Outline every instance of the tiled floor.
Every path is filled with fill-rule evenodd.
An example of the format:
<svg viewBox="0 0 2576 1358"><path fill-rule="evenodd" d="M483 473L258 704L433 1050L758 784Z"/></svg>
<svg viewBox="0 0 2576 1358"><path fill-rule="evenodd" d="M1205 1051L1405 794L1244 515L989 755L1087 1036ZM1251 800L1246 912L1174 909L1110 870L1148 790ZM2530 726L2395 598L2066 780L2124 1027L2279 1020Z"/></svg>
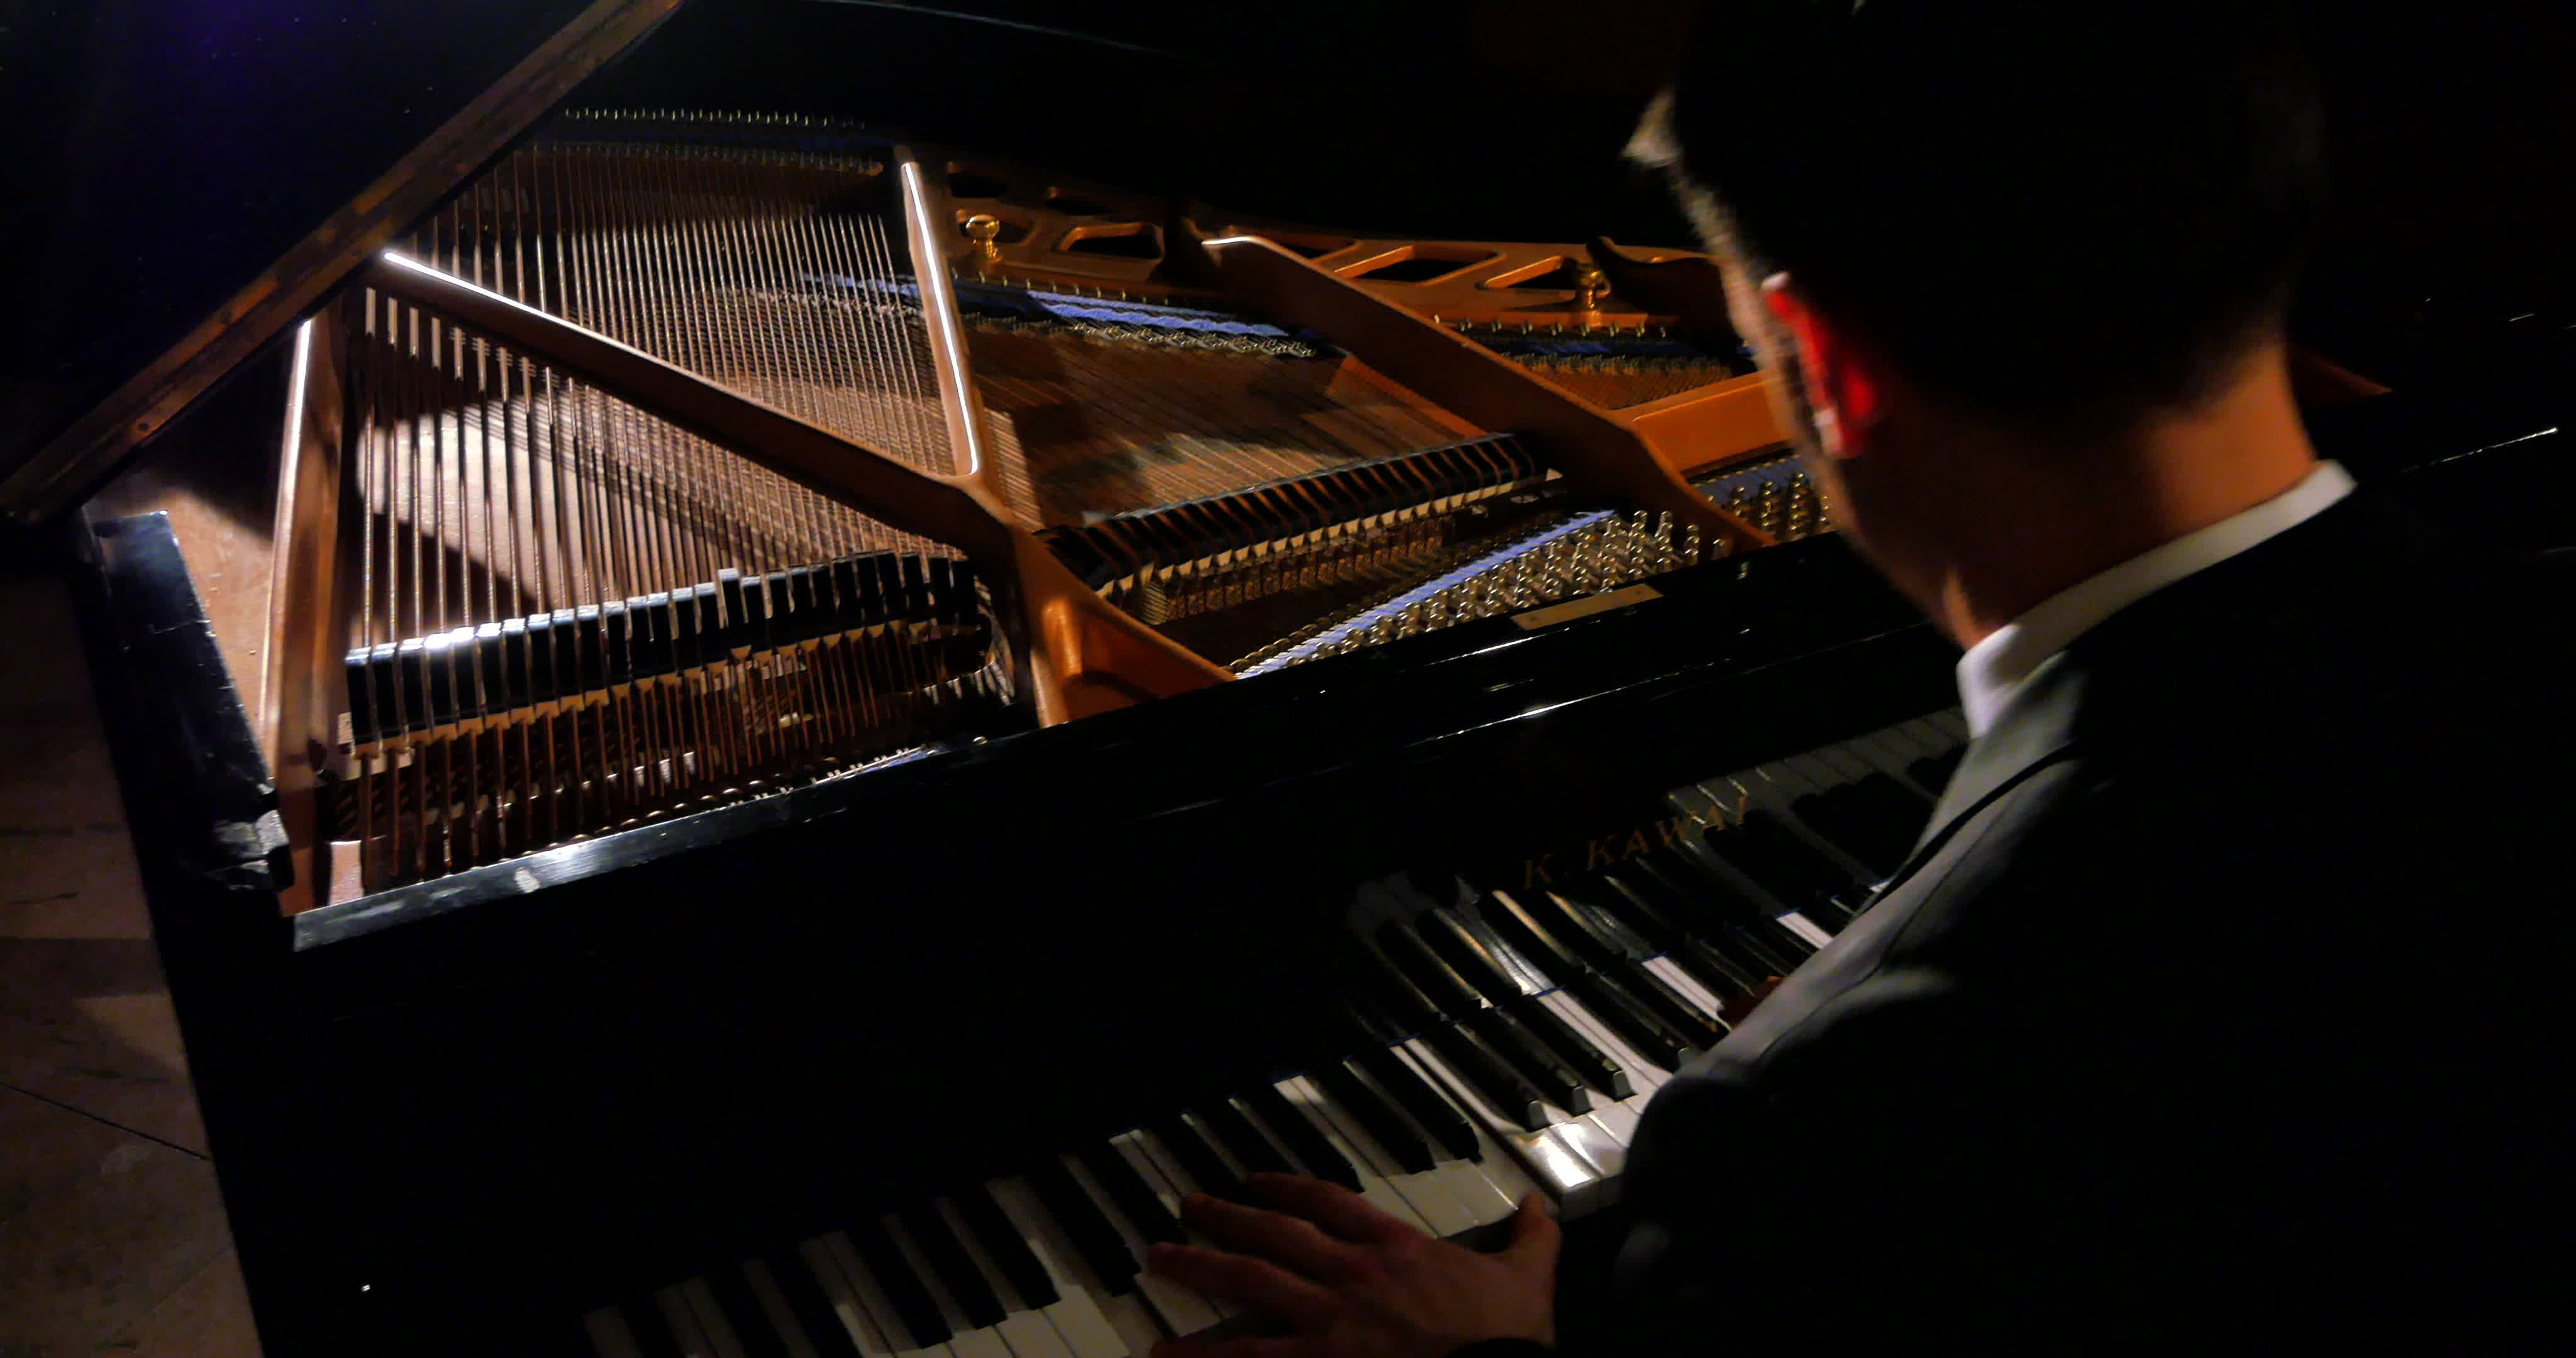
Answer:
<svg viewBox="0 0 2576 1358"><path fill-rule="evenodd" d="M43 571L0 566L0 1358L103 1354L241 1358L259 1353L170 999L166 993L66 588Z"/></svg>

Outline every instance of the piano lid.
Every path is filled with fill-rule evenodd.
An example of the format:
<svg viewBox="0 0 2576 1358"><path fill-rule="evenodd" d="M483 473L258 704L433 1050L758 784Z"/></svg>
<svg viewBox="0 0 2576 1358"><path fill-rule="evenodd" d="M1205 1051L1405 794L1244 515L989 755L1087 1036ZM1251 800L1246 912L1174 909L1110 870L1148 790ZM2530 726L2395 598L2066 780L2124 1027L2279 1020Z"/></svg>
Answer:
<svg viewBox="0 0 2576 1358"><path fill-rule="evenodd" d="M583 79L665 19L682 0L444 0L439 5L349 4L342 0L93 0L23 17L19 32L0 31L0 68L9 71L22 187L12 195L7 294L13 315L0 349L0 514L22 523L44 520L83 497L133 449L324 297L363 260L512 142Z"/></svg>

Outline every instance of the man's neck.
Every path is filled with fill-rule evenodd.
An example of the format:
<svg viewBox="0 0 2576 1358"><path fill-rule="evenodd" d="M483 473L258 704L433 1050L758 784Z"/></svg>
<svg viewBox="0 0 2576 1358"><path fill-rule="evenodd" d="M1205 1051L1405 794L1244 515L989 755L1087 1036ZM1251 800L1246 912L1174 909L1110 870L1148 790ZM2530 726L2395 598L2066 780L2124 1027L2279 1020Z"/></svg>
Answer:
<svg viewBox="0 0 2576 1358"><path fill-rule="evenodd" d="M1973 645L2045 599L2149 550L2248 510L2293 488L2317 465L2291 396L2283 351L2276 345L2256 356L2225 394L2188 413L2166 417L2130 435L2117 450L2084 450L2082 458L2013 458L1992 477L1994 493L1982 497L1988 522L1955 525L1934 603L1935 620L1963 646Z"/></svg>

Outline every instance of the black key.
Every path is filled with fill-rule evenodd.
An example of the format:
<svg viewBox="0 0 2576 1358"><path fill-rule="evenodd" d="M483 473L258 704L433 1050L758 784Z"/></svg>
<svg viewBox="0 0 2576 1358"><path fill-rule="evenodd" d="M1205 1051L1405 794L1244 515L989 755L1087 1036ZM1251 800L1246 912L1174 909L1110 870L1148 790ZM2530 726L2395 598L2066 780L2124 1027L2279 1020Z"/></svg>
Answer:
<svg viewBox="0 0 2576 1358"><path fill-rule="evenodd" d="M1261 1085L1244 1096L1253 1116L1292 1151L1312 1175L1356 1192L1362 1187L1356 1170L1299 1108L1273 1085Z"/></svg>
<svg viewBox="0 0 2576 1358"><path fill-rule="evenodd" d="M1318 1066L1308 1073L1319 1089L1349 1114L1406 1172L1429 1172L1438 1164L1428 1144L1380 1093L1361 1078L1354 1067L1339 1061Z"/></svg>
<svg viewBox="0 0 2576 1358"><path fill-rule="evenodd" d="M1132 1256L1118 1230L1060 1162L1048 1155L1032 1166L1027 1177L1033 1191L1066 1234L1089 1267L1115 1295L1133 1295L1141 1263Z"/></svg>
<svg viewBox="0 0 2576 1358"><path fill-rule="evenodd" d="M1185 1239L1185 1229L1130 1161L1113 1144L1095 1143L1076 1152L1077 1156L1141 1237L1152 1242L1179 1242Z"/></svg>
<svg viewBox="0 0 2576 1358"><path fill-rule="evenodd" d="M1750 960L1751 955L1740 950L1733 951L1707 939L1691 938L1680 941L1668 956L1720 999L1752 994L1773 976L1785 974L1767 963ZM1740 935L1732 929L1720 932L1718 939L1731 942Z"/></svg>
<svg viewBox="0 0 2576 1358"><path fill-rule="evenodd" d="M1378 952L1354 938L1343 951L1342 974L1357 985L1360 991L1403 1034L1420 1034L1444 1025L1436 1002Z"/></svg>
<svg viewBox="0 0 2576 1358"><path fill-rule="evenodd" d="M1401 921L1389 921L1379 927L1376 935L1382 954L1431 1001L1432 1005L1451 1021L1463 1021L1489 1006L1489 1001L1432 951Z"/></svg>
<svg viewBox="0 0 2576 1358"><path fill-rule="evenodd" d="M1694 937L1696 931L1676 920L1649 894L1635 889L1628 881L1605 876L1604 889L1591 898L1657 946L1696 979L1722 998L1751 993L1768 973L1767 969L1750 974Z"/></svg>
<svg viewBox="0 0 2576 1358"><path fill-rule="evenodd" d="M1716 874L1709 866L1668 850L1659 850L1622 865L1620 879L1634 891L1661 908L1664 914L1691 935L1704 938L1745 920L1767 916L1768 909Z"/></svg>
<svg viewBox="0 0 2576 1358"><path fill-rule="evenodd" d="M1499 893L1486 897L1476 910L1476 917L1518 951L1561 983L1569 975L1589 969L1589 963L1583 960L1516 899Z"/></svg>
<svg viewBox="0 0 2576 1358"><path fill-rule="evenodd" d="M1000 1325L1008 1314L993 1289L933 1204L922 1200L898 1210L897 1217L944 1288L973 1328L982 1329Z"/></svg>
<svg viewBox="0 0 2576 1358"><path fill-rule="evenodd" d="M1771 959L1776 974L1785 976L1816 951L1815 945L1794 932L1774 917L1763 917L1745 922L1725 938Z"/></svg>
<svg viewBox="0 0 2576 1358"><path fill-rule="evenodd" d="M1475 1035L1547 1099L1575 1114L1590 1110L1579 1076L1555 1057L1548 1048L1510 1016L1496 1009L1403 923L1391 921L1381 926L1377 934L1383 953L1404 977L1414 982L1445 1018L1470 1025ZM1499 1098L1508 1088L1497 1085L1488 1095ZM1427 1034L1435 1043L1445 1041L1436 1034Z"/></svg>
<svg viewBox="0 0 2576 1358"><path fill-rule="evenodd" d="M1550 1102L1576 1115L1590 1110L1590 1100L1579 1074L1513 1014L1497 1009L1485 1009L1472 1017L1468 1026Z"/></svg>
<svg viewBox="0 0 2576 1358"><path fill-rule="evenodd" d="M853 1221L845 1229L858 1255L893 1310L920 1347L944 1343L954 1334L923 1281L917 1277L882 1223L871 1217Z"/></svg>
<svg viewBox="0 0 2576 1358"><path fill-rule="evenodd" d="M1965 752L1965 746L1944 753L1913 761L1906 770L1908 776L1917 785L1937 798L1945 790Z"/></svg>
<svg viewBox="0 0 2576 1358"><path fill-rule="evenodd" d="M1384 1016L1377 1006L1356 990L1340 993L1334 1000L1334 1016L1343 1031L1336 1036L1342 1045L1335 1049L1354 1051L1394 1045L1410 1035Z"/></svg>
<svg viewBox="0 0 2576 1358"><path fill-rule="evenodd" d="M1800 912L1807 921L1819 927L1829 936L1837 936L1856 916L1857 910L1854 902L1861 902L1867 899L1863 892L1850 892L1848 901L1844 896L1818 898L1810 901Z"/></svg>
<svg viewBox="0 0 2576 1358"><path fill-rule="evenodd" d="M1595 972L1648 1007L1660 1021L1693 1048L1713 1046L1726 1032L1665 982L1631 958L1574 903L1552 893L1540 893L1526 899L1515 898L1508 906L1495 912L1493 919L1509 921L1536 940L1563 940Z"/></svg>
<svg viewBox="0 0 2576 1358"><path fill-rule="evenodd" d="M800 1250L786 1249L771 1252L762 1259L787 1307L810 1345L825 1358L863 1358Z"/></svg>
<svg viewBox="0 0 2576 1358"><path fill-rule="evenodd" d="M1614 1100L1631 1097L1635 1091L1627 1073L1614 1060L1565 1022L1556 1012L1533 998L1513 1002L1506 1010L1529 1031L1572 1068L1591 1086Z"/></svg>
<svg viewBox="0 0 2576 1358"><path fill-rule="evenodd" d="M1466 1116L1389 1049L1380 1048L1360 1052L1356 1058L1367 1075L1386 1091L1427 1133L1454 1157L1481 1161L1481 1141Z"/></svg>
<svg viewBox="0 0 2576 1358"><path fill-rule="evenodd" d="M1676 1072L1691 1053L1691 1040L1656 1013L1654 1009L1606 977L1589 971L1566 977L1563 988L1590 1013L1599 1018L1641 1056L1668 1072Z"/></svg>
<svg viewBox="0 0 2576 1358"><path fill-rule="evenodd" d="M1538 893L1523 904L1532 919L1570 946L1585 962L1597 968L1645 960L1651 953L1631 950L1580 902L1558 892Z"/></svg>
<svg viewBox="0 0 2576 1358"><path fill-rule="evenodd" d="M1710 869L1679 855L1659 866L1663 875L1641 874L1632 882L1660 885L1659 902L1669 906L1697 901L1710 907L1696 932L1700 938L1756 976L1784 975L1816 950L1812 944L1789 929L1764 907L1715 878ZM1715 889L1704 894L1691 889L1704 881Z"/></svg>
<svg viewBox="0 0 2576 1358"><path fill-rule="evenodd" d="M1652 1009L1655 1014L1687 1037L1691 1046L1702 1048L1714 1046L1729 1031L1721 1019L1707 1014L1659 975L1640 965L1624 964L1618 968L1603 968L1604 972L1626 990Z"/></svg>
<svg viewBox="0 0 2576 1358"><path fill-rule="evenodd" d="M641 1354L646 1358L685 1358L683 1347L655 1299L649 1294L622 1302L618 1309Z"/></svg>
<svg viewBox="0 0 2576 1358"><path fill-rule="evenodd" d="M774 1329L768 1314L750 1288L738 1266L728 1264L710 1269L704 1276L708 1291L717 1303L727 1327L732 1331L748 1358L790 1358L790 1350Z"/></svg>
<svg viewBox="0 0 2576 1358"><path fill-rule="evenodd" d="M1425 943L1462 978L1497 1005L1513 1004L1528 995L1506 960L1494 952L1499 941L1479 936L1466 922L1444 910L1433 910L1417 922L1418 933Z"/></svg>
<svg viewBox="0 0 2576 1358"><path fill-rule="evenodd" d="M1193 1111L1248 1174L1266 1172L1292 1175L1296 1168L1230 1102L1221 1100L1197 1106Z"/></svg>
<svg viewBox="0 0 2576 1358"><path fill-rule="evenodd" d="M1535 1132L1548 1125L1541 1092L1509 1066L1508 1062L1481 1037L1465 1028L1444 1025L1425 1034L1424 1041L1504 1116Z"/></svg>
<svg viewBox="0 0 2576 1358"><path fill-rule="evenodd" d="M1694 1046L1713 1046L1722 1033L1710 1033L1704 1019L1665 983L1619 957L1614 947L1603 956L1578 957L1557 934L1574 932L1555 902L1546 902L1546 913L1535 910L1520 899L1499 895L1486 899L1485 921L1542 966L1553 966L1562 982L1591 1012L1623 1025L1619 1033L1648 1054L1660 1054L1669 1062L1679 1062Z"/></svg>
<svg viewBox="0 0 2576 1358"><path fill-rule="evenodd" d="M1046 1268L982 1183L974 1183L952 1195L960 1215L985 1252L1027 1306L1040 1307L1054 1304L1061 1298Z"/></svg>
<svg viewBox="0 0 2576 1358"><path fill-rule="evenodd" d="M1752 925L1727 927L1709 934L1702 941L1706 948L1739 974L1761 981L1776 976L1784 976L1795 967L1797 959L1787 955L1784 948L1772 941L1757 936Z"/></svg>
<svg viewBox="0 0 2576 1358"><path fill-rule="evenodd" d="M1247 1194L1232 1170L1210 1144L1182 1117L1176 1115L1148 1122L1147 1129L1192 1179L1197 1190L1232 1201L1248 1201Z"/></svg>

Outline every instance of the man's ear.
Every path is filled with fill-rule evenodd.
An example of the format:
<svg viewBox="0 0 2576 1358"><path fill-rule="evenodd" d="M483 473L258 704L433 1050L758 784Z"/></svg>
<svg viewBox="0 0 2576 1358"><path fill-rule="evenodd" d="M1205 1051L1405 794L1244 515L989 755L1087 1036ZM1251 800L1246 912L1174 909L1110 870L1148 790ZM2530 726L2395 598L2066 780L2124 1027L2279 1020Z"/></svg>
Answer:
<svg viewBox="0 0 2576 1358"><path fill-rule="evenodd" d="M1868 432L1880 419L1883 407L1881 385L1867 356L1832 320L1809 303L1786 273L1769 276L1761 285L1765 304L1794 338L1825 452L1834 457L1855 457L1867 450Z"/></svg>

